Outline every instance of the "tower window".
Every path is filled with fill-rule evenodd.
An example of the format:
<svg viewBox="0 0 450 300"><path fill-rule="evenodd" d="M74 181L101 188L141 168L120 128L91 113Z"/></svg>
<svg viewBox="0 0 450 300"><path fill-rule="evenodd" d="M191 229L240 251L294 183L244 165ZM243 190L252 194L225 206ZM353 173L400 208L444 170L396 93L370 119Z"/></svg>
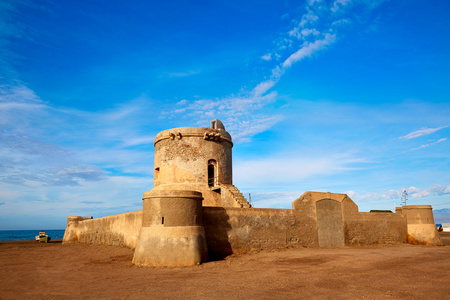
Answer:
<svg viewBox="0 0 450 300"><path fill-rule="evenodd" d="M216 186L218 183L218 178L217 173L218 175L217 168L217 164L215 160L209 160L208 163L208 170L207 168L208 176L208 185L211 187Z"/></svg>
<svg viewBox="0 0 450 300"><path fill-rule="evenodd" d="M159 173L160 169L158 166L156 169L155 167L154 176L154 180L158 180L159 178Z"/></svg>

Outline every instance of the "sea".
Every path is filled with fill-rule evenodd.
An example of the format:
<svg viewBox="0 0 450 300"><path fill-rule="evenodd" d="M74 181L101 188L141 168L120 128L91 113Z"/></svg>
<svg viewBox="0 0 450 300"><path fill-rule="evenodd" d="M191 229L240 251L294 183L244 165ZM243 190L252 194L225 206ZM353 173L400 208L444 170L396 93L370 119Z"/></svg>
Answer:
<svg viewBox="0 0 450 300"><path fill-rule="evenodd" d="M60 229L62 230L0 230L0 241L6 241L29 240L35 240L35 236L38 235L40 231L45 231L46 233L52 240L63 239L65 229Z"/></svg>

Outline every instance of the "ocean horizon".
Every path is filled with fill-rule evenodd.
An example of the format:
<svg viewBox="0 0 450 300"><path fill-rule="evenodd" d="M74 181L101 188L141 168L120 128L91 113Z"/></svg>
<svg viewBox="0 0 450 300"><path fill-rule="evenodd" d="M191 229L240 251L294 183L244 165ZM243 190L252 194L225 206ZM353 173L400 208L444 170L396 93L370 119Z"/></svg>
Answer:
<svg viewBox="0 0 450 300"><path fill-rule="evenodd" d="M56 229L58 230L52 229L54 230L0 230L0 241L7 241L30 240L35 240L35 236L40 234L38 233L41 231L45 231L48 236L53 240L63 239L65 229Z"/></svg>

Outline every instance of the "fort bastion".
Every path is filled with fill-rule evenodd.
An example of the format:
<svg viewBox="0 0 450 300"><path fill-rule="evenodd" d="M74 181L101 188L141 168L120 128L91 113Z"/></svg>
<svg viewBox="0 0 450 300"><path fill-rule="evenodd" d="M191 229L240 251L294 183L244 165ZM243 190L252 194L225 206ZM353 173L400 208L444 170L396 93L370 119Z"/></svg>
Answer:
<svg viewBox="0 0 450 300"><path fill-rule="evenodd" d="M306 192L292 203L292 209L275 209L253 208L233 184L232 175L232 137L218 119L211 121L211 127L183 127L161 131L155 138L154 188L143 194L143 210L98 218L74 216L68 217L63 243L96 243L130 247L135 250L133 264L147 266L188 266L207 261L210 257L222 257L230 254L256 250L289 247L336 247L362 245L408 243L431 245L440 245L441 241L435 227L431 205L411 205L397 208L395 213L377 212L359 212L357 205L345 194L314 192Z"/></svg>

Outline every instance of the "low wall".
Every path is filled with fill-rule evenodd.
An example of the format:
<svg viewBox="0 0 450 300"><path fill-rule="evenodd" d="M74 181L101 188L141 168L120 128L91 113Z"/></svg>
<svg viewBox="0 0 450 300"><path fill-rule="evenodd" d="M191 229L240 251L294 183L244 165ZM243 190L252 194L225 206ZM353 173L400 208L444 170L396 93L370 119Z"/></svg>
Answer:
<svg viewBox="0 0 450 300"><path fill-rule="evenodd" d="M319 230L316 205L321 202L319 192L299 198L293 205L294 209L259 209L255 208L247 209L240 208L202 207L203 221L207 246L211 257L219 257L234 253L248 252L254 250L283 248L293 246L319 247ZM336 246L353 245L390 244L407 242L409 221L404 213L364 213L358 212L358 208L347 195L331 194L325 200L339 205L337 210L323 210L328 214L343 214L334 226L329 225L326 218L321 221L331 229L325 233L342 235L342 243ZM94 243L113 245L122 245L135 249L143 220L143 211L133 212L93 219L84 217L69 217L63 243L71 242ZM336 247L326 243L324 247Z"/></svg>
<svg viewBox="0 0 450 300"><path fill-rule="evenodd" d="M69 222L64 236L63 243L77 242L86 243L92 243L112 245L125 246L134 249L136 246L137 240L142 223L142 210L94 219L85 219L69 225Z"/></svg>
<svg viewBox="0 0 450 300"><path fill-rule="evenodd" d="M345 216L344 223L344 229L345 245L360 245L383 244L390 244L403 243L407 242L407 222L406 218L403 214L391 213L367 213L361 212L359 213Z"/></svg>
<svg viewBox="0 0 450 300"><path fill-rule="evenodd" d="M253 250L282 248L294 245L302 245L315 246L317 243L316 235L311 231L309 227L303 224L301 219L291 209L254 209L207 207L203 207L203 220L208 248L212 256L220 256L234 253L247 252Z"/></svg>

